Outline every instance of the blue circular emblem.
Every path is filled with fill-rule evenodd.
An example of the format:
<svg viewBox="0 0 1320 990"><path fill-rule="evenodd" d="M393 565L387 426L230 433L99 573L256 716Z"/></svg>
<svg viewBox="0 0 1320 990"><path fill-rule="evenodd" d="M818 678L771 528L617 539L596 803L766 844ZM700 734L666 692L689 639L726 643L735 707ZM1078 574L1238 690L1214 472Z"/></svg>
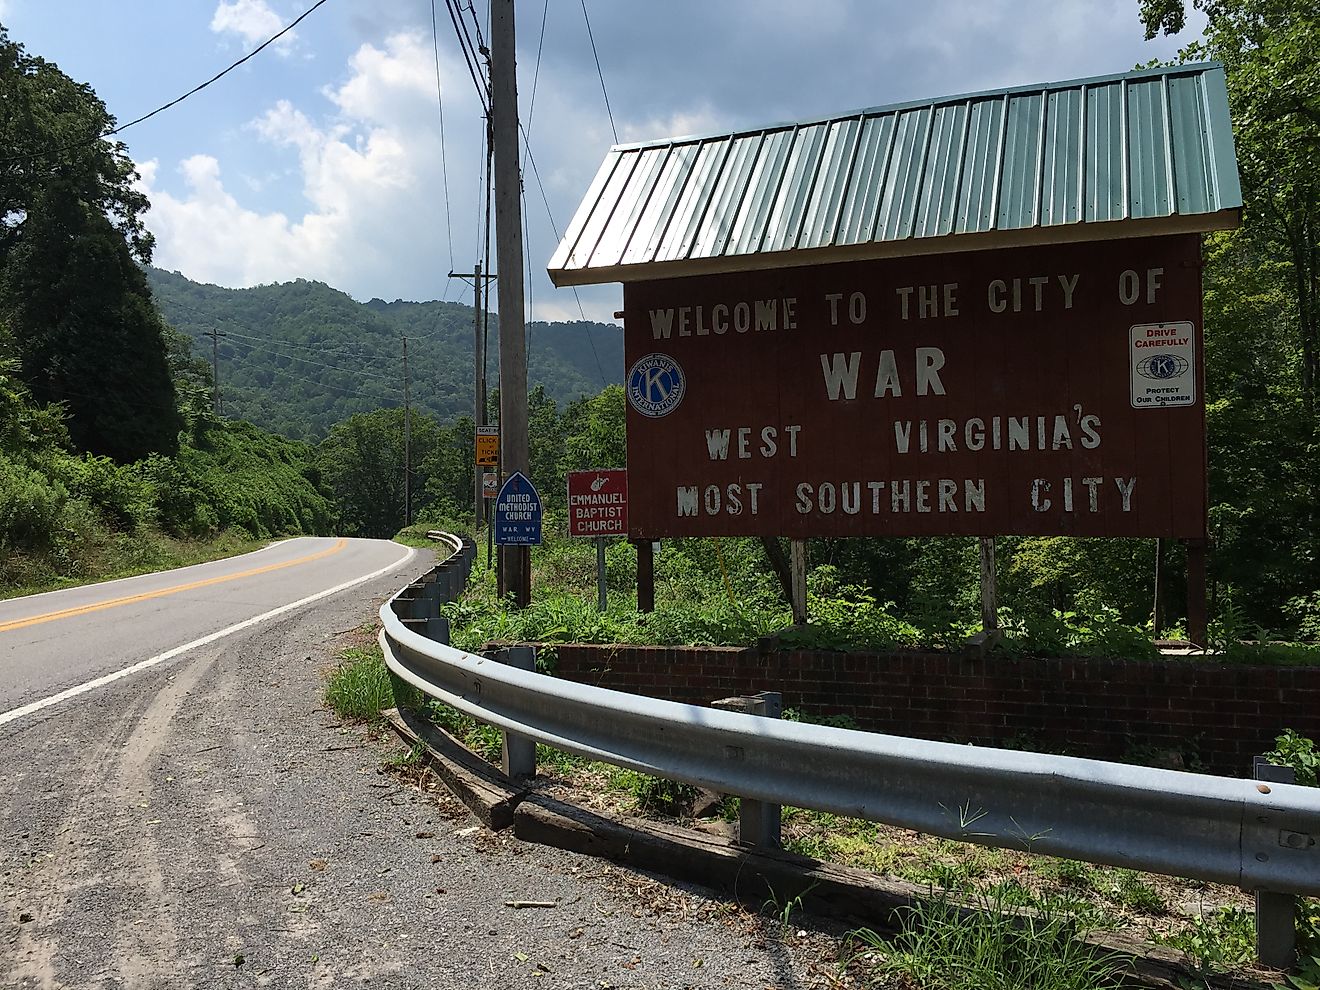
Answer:
<svg viewBox="0 0 1320 990"><path fill-rule="evenodd" d="M638 359L629 370L627 382L627 394L629 402L637 412L650 418L662 417L673 411L681 402L686 390L686 378L680 366L670 356L659 353L652 353Z"/></svg>
<svg viewBox="0 0 1320 990"><path fill-rule="evenodd" d="M1145 358L1139 362L1136 369L1139 375L1148 379L1157 380L1166 380L1179 377L1187 371L1190 365L1186 359L1178 355L1166 354L1157 354Z"/></svg>

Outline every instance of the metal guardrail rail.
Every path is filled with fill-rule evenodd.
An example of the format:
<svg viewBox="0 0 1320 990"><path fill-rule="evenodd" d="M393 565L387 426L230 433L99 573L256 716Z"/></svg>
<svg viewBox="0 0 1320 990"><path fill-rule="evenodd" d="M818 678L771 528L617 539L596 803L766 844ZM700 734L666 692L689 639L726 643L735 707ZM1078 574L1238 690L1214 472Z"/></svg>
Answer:
<svg viewBox="0 0 1320 990"><path fill-rule="evenodd" d="M500 728L588 758L753 799L856 817L953 839L1285 894L1320 895L1320 789L1148 768L1077 758L958 745L764 718L637 696L522 670L449 647L447 622L423 629L429 618L415 616L417 596L406 589L382 607L380 642L390 671L426 694ZM470 542L459 541L460 550L426 579L458 585L444 600L452 600L466 579L475 551Z"/></svg>

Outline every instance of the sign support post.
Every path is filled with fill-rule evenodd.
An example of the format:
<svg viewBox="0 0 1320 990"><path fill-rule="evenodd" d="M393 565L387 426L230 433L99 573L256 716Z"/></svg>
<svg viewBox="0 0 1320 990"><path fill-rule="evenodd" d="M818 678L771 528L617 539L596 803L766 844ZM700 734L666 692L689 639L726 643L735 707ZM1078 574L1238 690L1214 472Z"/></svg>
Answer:
<svg viewBox="0 0 1320 990"><path fill-rule="evenodd" d="M792 539L790 543L790 564L792 597L791 608L794 625L804 625L808 623L806 577L807 570L806 553L806 540Z"/></svg>
<svg viewBox="0 0 1320 990"><path fill-rule="evenodd" d="M654 562L653 544L650 539L643 539L636 544L637 552L637 595L638 611L644 613L654 612L655 606Z"/></svg>
<svg viewBox="0 0 1320 990"><path fill-rule="evenodd" d="M606 562L605 553L605 537L597 537L595 541L596 545L597 578L598 594L598 611L605 612L607 608Z"/></svg>
<svg viewBox="0 0 1320 990"><path fill-rule="evenodd" d="M982 630L988 633L998 629L997 614L997 568L995 554L995 537L981 537L979 541L981 569L981 596Z"/></svg>
<svg viewBox="0 0 1320 990"><path fill-rule="evenodd" d="M1194 644L1203 648L1207 646L1206 549L1207 543L1206 539L1186 540L1187 572L1187 627L1188 639Z"/></svg>

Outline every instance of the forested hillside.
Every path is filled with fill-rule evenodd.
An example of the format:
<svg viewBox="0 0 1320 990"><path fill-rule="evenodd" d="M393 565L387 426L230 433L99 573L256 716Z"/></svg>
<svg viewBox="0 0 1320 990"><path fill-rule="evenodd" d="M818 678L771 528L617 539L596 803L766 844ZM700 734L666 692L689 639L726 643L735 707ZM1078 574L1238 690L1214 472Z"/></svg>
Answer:
<svg viewBox="0 0 1320 990"><path fill-rule="evenodd" d="M95 138L115 124L96 94L11 40L0 26L0 154L8 156L0 173L0 594L169 566L245 547L254 539L276 534L328 532L332 505L320 491L312 446L265 432L248 422L221 421L211 413L209 370L190 356L187 341L174 334L157 309L141 266L150 260L153 240L140 221L148 202L135 188L136 173L123 145Z"/></svg>
<svg viewBox="0 0 1320 990"><path fill-rule="evenodd" d="M411 396L416 408L445 423L472 412L473 307L455 302L358 301L322 283L304 281L236 290L195 283L180 274L148 269L148 277L159 306L169 322L189 338L199 356L212 357L211 330L221 331L218 349L223 411L229 417L246 419L287 436L312 440L322 439L337 421L381 407L402 406L402 337L408 336ZM528 333L528 379L562 405L622 379L622 336L619 327L590 323L534 324ZM492 314L489 327L488 392L494 393L498 380L498 318Z"/></svg>

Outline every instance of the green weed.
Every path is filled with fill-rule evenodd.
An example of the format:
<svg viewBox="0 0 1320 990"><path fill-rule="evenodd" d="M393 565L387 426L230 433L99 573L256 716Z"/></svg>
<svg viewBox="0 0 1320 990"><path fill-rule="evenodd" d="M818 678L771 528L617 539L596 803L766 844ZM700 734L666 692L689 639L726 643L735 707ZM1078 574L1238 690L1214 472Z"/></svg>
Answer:
<svg viewBox="0 0 1320 990"><path fill-rule="evenodd" d="M325 698L329 707L344 719L352 721L370 721L378 719L382 710L395 706L393 686L379 648L374 647L368 650L350 649L345 651L338 666L330 674L326 685Z"/></svg>
<svg viewBox="0 0 1320 990"><path fill-rule="evenodd" d="M907 912L901 932L887 940L866 928L852 934L859 944L878 950L880 969L924 990L1023 990L1105 990L1122 986L1123 956L1100 952L1079 942L1077 920L1064 913L1046 909L1027 916L1010 910L1020 905L1021 895L1001 886L994 895L981 898L975 911L963 910L945 900L920 902Z"/></svg>
<svg viewBox="0 0 1320 990"><path fill-rule="evenodd" d="M1251 962L1255 952L1255 925L1253 913L1244 909L1227 907L1195 919L1187 929L1156 939L1185 953L1195 966L1203 970L1224 971Z"/></svg>
<svg viewBox="0 0 1320 990"><path fill-rule="evenodd" d="M484 760L493 764L499 764L502 758L503 736L498 728L479 721L451 706L438 701L430 701L425 705L424 713L433 722L444 729Z"/></svg>
<svg viewBox="0 0 1320 990"><path fill-rule="evenodd" d="M1320 751L1313 740L1302 736L1292 729L1287 729L1277 737L1275 749L1265 754L1271 763L1292 768L1296 775L1296 783L1308 786L1317 786L1320 773Z"/></svg>

